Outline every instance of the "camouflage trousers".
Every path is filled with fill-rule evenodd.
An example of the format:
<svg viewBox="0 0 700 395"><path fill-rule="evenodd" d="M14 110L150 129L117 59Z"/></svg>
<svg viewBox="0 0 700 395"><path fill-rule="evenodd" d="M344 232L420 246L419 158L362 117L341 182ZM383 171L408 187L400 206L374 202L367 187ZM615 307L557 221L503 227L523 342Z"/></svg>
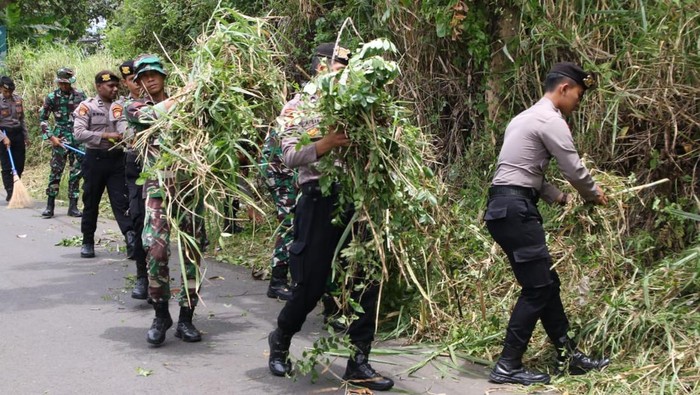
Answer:
<svg viewBox="0 0 700 395"><path fill-rule="evenodd" d="M266 184L273 198L276 207L279 224L276 233L276 239L271 264L272 267L288 265L289 259L289 247L293 240L292 224L293 222L293 215L292 211L296 203L298 193L298 189L296 185L295 177L288 174L276 172L268 168L266 172Z"/></svg>
<svg viewBox="0 0 700 395"><path fill-rule="evenodd" d="M154 302L165 302L171 298L169 265L170 251L171 224L167 217L166 208L163 198L147 196L145 207L145 221L142 236L143 246L146 253L146 260L149 282L149 297ZM190 243L189 237L185 237L177 243L182 246L181 252L183 258L181 287L177 299L180 306L196 306L198 301L198 289L197 284L201 274L199 270L201 259L200 251ZM192 214L186 214L183 209L180 216L176 212L180 230L188 235L194 236L194 227L195 221ZM191 238L196 241L196 236Z"/></svg>
<svg viewBox="0 0 700 395"><path fill-rule="evenodd" d="M81 166L83 158L80 154L70 151L61 147L52 147L52 156L50 162L50 171L46 193L50 197L55 197L58 195L61 178L67 161L70 167L68 182L68 195L69 199L75 199L79 198L79 183L81 175Z"/></svg>

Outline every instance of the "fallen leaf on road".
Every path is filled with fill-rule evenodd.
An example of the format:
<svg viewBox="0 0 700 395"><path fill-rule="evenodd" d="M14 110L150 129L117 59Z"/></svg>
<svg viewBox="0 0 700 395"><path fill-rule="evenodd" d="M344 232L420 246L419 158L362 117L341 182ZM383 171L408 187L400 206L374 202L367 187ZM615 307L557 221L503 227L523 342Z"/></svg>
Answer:
<svg viewBox="0 0 700 395"><path fill-rule="evenodd" d="M212 276L214 277L210 277L209 280L224 280L226 279L222 276Z"/></svg>
<svg viewBox="0 0 700 395"><path fill-rule="evenodd" d="M21 234L16 236L19 238L25 238L28 236L25 234Z"/></svg>
<svg viewBox="0 0 700 395"><path fill-rule="evenodd" d="M140 376L147 377L154 373L153 372L153 371L148 369L144 369L140 367L137 367L136 370L138 375Z"/></svg>

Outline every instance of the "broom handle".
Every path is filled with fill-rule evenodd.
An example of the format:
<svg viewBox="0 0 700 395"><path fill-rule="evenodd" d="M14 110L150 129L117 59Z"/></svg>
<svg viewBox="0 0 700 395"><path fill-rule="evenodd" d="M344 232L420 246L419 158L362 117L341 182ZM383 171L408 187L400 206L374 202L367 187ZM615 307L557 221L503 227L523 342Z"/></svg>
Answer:
<svg viewBox="0 0 700 395"><path fill-rule="evenodd" d="M84 155L85 155L85 152L75 148L69 145L64 143L63 146L79 154Z"/></svg>
<svg viewBox="0 0 700 395"><path fill-rule="evenodd" d="M15 175L17 175L17 171L16 170L15 165L12 154L11 155L11 150L9 146L7 146L7 151L10 159L12 172Z"/></svg>

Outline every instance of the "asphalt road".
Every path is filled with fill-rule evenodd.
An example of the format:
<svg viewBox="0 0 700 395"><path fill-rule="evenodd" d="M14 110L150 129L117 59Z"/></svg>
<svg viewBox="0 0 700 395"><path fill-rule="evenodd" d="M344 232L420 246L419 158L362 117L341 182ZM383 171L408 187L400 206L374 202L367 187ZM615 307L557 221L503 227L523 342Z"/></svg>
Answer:
<svg viewBox="0 0 700 395"><path fill-rule="evenodd" d="M252 279L250 269L208 261L203 296L205 304L197 307L195 324L205 334L201 343L185 343L174 337L174 329L169 330L164 346L153 348L146 343L145 335L153 316L152 308L143 301L131 299L126 277L135 273L135 266L117 249L124 244L114 222L100 219L97 236L103 239L93 259L80 259L78 247L55 246L62 240L81 235L79 219L65 216L66 206L57 206L56 217L47 220L39 217L43 207L40 202L32 209L7 210L3 194L0 206L0 394L341 394L347 391L339 378L344 372L345 358L336 358L329 370L318 369L320 377L314 382L310 376L293 379L273 377L267 369L267 338L282 304L265 296L266 283ZM508 389L487 382L487 368L466 363L458 369L446 369L443 364L429 364L409 377L404 371L425 357L414 352L401 355L372 355L372 364L375 369L394 378L396 385L390 393L435 394L499 394ZM310 315L302 331L293 339L292 354L298 356L324 331L318 309ZM171 314L177 317L177 307L171 302ZM397 345L377 344L384 348Z"/></svg>

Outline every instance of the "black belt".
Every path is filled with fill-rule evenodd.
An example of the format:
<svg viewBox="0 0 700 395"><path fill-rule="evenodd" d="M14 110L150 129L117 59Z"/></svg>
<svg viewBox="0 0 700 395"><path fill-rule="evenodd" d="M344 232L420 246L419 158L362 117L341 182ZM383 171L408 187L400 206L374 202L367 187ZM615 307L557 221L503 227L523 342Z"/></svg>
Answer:
<svg viewBox="0 0 700 395"><path fill-rule="evenodd" d="M533 188L527 187L504 185L494 185L489 188L489 197L498 196L508 195L512 195L519 196L534 200L538 200L539 194L537 190Z"/></svg>
<svg viewBox="0 0 700 395"><path fill-rule="evenodd" d="M321 187L317 180L313 180L300 185L300 189L303 194L310 195L322 195ZM338 193L340 189L339 183L333 183L331 186L331 194L334 195Z"/></svg>
<svg viewBox="0 0 700 395"><path fill-rule="evenodd" d="M124 150L120 148L108 149L99 149L90 148L86 149L86 153L88 153L99 156L100 157L119 157L124 155Z"/></svg>

